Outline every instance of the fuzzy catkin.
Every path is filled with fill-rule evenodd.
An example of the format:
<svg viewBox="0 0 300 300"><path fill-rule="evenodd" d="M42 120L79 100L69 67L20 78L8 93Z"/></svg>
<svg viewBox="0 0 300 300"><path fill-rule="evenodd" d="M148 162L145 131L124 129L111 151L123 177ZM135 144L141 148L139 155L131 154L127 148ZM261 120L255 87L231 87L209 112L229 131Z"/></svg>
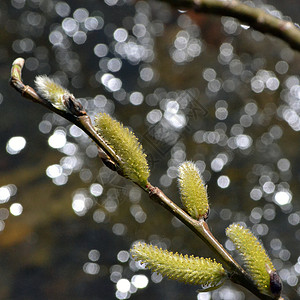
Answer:
<svg viewBox="0 0 300 300"><path fill-rule="evenodd" d="M96 116L95 121L95 127L99 134L103 137L116 153L122 160L122 162L120 166L125 176L144 187L146 187L150 173L145 153L144 153L141 145L138 141L134 133L117 121L111 118L108 114L101 113Z"/></svg>
<svg viewBox="0 0 300 300"><path fill-rule="evenodd" d="M188 161L181 164L179 168L179 179L178 179L182 202L188 212L193 218L198 220L201 217L205 216L207 213L209 208L208 201L207 191L199 171L195 164Z"/></svg>
<svg viewBox="0 0 300 300"><path fill-rule="evenodd" d="M259 290L263 293L271 295L270 284L270 271L276 271L262 244L258 240L248 228L247 230L244 226L237 224L231 224L226 230L226 234L233 243L238 251L242 256L244 262L247 269L257 286Z"/></svg>
<svg viewBox="0 0 300 300"><path fill-rule="evenodd" d="M217 288L222 284L226 277L226 273L221 264L208 258L202 258L175 253L160 249L155 246L149 245L145 243L138 243L131 249L131 253L135 260L140 260L146 264L147 268L171 279L187 283L199 285L205 288Z"/></svg>
<svg viewBox="0 0 300 300"><path fill-rule="evenodd" d="M63 96L66 95L71 95L71 93L66 89L52 79L45 75L40 75L35 78L35 83L38 94L43 98L49 101L56 108L63 111L64 111L68 110L63 102Z"/></svg>

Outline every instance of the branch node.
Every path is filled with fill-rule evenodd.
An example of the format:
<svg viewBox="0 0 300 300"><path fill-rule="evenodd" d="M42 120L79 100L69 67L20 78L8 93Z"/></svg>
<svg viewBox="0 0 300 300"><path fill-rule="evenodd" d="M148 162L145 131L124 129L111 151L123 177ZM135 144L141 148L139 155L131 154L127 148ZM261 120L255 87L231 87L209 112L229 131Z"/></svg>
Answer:
<svg viewBox="0 0 300 300"><path fill-rule="evenodd" d="M86 115L86 112L81 104L73 95L69 94L64 94L63 97L63 102L66 107L67 107L69 112L74 115L78 117L81 116Z"/></svg>
<svg viewBox="0 0 300 300"><path fill-rule="evenodd" d="M22 97L25 97L26 93L27 94L31 87L27 85L26 84L21 92Z"/></svg>

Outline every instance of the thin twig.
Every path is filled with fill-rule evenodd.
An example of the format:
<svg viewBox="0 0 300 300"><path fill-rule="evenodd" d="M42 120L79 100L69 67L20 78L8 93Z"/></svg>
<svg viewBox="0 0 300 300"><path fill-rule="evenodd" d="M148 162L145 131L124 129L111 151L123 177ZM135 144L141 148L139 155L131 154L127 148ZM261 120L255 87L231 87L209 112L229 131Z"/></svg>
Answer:
<svg viewBox="0 0 300 300"><path fill-rule="evenodd" d="M99 146L106 156L102 157L102 158L111 160L117 166L123 163L121 159L115 152L106 142L102 137L98 135L95 129L92 124L90 117L88 116L86 112L77 100L74 98L67 99L73 103L68 105L73 108L72 113L65 111L60 110L55 107L48 101L39 96L35 90L31 87L23 83L21 78L22 73L22 69L24 65L25 60L22 58L17 58L12 65L10 83L22 96L34 102L42 105L76 125L80 128Z"/></svg>
<svg viewBox="0 0 300 300"><path fill-rule="evenodd" d="M289 44L291 48L300 51L300 29L291 22L280 19L267 13L261 9L248 6L236 0L164 0L160 0L169 3L173 6L185 9L193 9L199 13L204 13L233 17L239 20L241 23L250 25L253 28L263 33L267 33L279 38Z"/></svg>
<svg viewBox="0 0 300 300"><path fill-rule="evenodd" d="M262 294L258 289L250 277L236 261L232 257L216 239L211 232L206 222L202 218L198 221L194 219L172 201L157 187L153 187L149 182L146 188L139 185L148 194L151 199L160 204L180 220L205 242L218 258L228 272L228 276L230 280L244 287L263 300L271 300L275 298ZM96 144L106 155L106 159L110 159L118 169L122 161L113 150L97 132L94 128L89 117L78 101L74 97L68 100L73 102L69 104L73 113L57 109L48 101L39 96L33 88L24 84L21 79L21 74L25 59L19 58L13 62L10 81L11 85L24 97L42 105L73 123L83 130ZM119 173L123 174L119 169Z"/></svg>
<svg viewBox="0 0 300 300"><path fill-rule="evenodd" d="M218 241L214 236L210 230L206 222L202 218L198 221L194 219L190 216L183 210L179 207L162 192L158 187L153 187L150 183L148 186L150 198L161 205L179 219L207 244L208 246L218 258L227 271L230 280L244 287L250 291L254 294L260 299L266 300L277 299L261 293L257 288L248 274L243 269L232 257L224 248Z"/></svg>

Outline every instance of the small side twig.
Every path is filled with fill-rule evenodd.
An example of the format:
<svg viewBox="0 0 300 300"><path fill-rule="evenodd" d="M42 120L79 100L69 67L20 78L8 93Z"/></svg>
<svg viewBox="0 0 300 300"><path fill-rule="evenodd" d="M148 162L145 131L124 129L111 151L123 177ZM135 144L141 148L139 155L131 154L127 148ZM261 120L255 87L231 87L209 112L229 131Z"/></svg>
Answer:
<svg viewBox="0 0 300 300"><path fill-rule="evenodd" d="M98 135L94 127L93 126L90 118L79 102L73 97L68 98L68 106L72 108L72 113L65 111L60 110L56 108L48 101L39 96L37 92L31 87L23 83L21 78L22 76L22 71L24 64L25 60L22 58L17 58L12 65L10 83L22 96L36 103L40 104L44 106L48 109L68 120L72 123L76 125L80 128L98 145L101 150L101 159L111 160L117 167L122 161L115 152L105 141L102 137Z"/></svg>
<svg viewBox="0 0 300 300"><path fill-rule="evenodd" d="M150 198L164 207L188 227L207 244L227 270L229 279L234 282L244 287L256 295L259 299L266 300L276 299L260 292L250 277L236 261L232 257L217 240L213 235L204 219L195 220L179 207L171 200L157 187L153 187L150 183L145 187L136 184L146 192L147 192ZM24 97L32 101L40 104L63 117L79 127L92 139L101 150L101 157L108 166L107 160L112 162L117 168L115 170L122 174L118 167L122 163L121 159L115 152L97 132L93 126L89 117L81 105L73 96L66 100L71 102L67 104L70 109L69 111L60 110L54 107L51 103L39 96L33 88L23 83L21 78L22 70L24 63L24 59L18 58L13 62L10 81L11 85Z"/></svg>
<svg viewBox="0 0 300 300"><path fill-rule="evenodd" d="M206 244L218 258L227 271L230 280L237 284L241 285L250 291L254 294L260 299L267 300L276 299L269 296L261 293L257 288L248 274L232 257L218 241L214 236L210 230L207 223L203 219L197 220L194 219L178 206L161 191L158 187L153 187L150 183L148 186L150 198L161 205L170 212L181 221L206 243Z"/></svg>
<svg viewBox="0 0 300 300"><path fill-rule="evenodd" d="M265 12L261 9L248 6L236 0L222 0L224 1L216 0L161 0L167 2L173 6L188 9L194 9L195 12L213 14L221 16L225 16L234 17L242 23L245 23L251 26L252 28L264 33L270 34L284 41L289 44L291 48L300 51L300 29L291 22L280 19Z"/></svg>

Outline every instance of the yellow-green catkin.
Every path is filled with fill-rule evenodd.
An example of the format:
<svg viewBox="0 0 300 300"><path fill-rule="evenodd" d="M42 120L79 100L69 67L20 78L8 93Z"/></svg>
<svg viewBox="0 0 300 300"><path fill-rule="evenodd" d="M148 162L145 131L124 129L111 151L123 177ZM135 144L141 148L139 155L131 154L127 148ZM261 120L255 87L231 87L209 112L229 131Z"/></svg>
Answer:
<svg viewBox="0 0 300 300"><path fill-rule="evenodd" d="M157 272L170 279L192 284L200 285L204 288L211 289L217 288L223 283L227 276L225 271L221 264L213 260L206 258L202 258L179 254L160 249L155 246L149 245L145 243L137 243L131 250L131 254L136 261L140 261L145 264L147 268L154 272Z"/></svg>
<svg viewBox="0 0 300 300"><path fill-rule="evenodd" d="M179 177L178 181L181 194L181 200L187 211L194 219L198 219L205 216L208 212L209 208L207 192L206 186L204 184L201 176L199 171L197 167L193 162L188 161L181 164L179 168Z"/></svg>
<svg viewBox="0 0 300 300"><path fill-rule="evenodd" d="M63 101L63 96L66 95L72 95L69 91L56 82L52 79L45 75L40 75L35 78L35 83L38 94L43 98L49 101L56 108L63 111L66 111L67 109Z"/></svg>
<svg viewBox="0 0 300 300"><path fill-rule="evenodd" d="M276 271L262 244L258 240L248 228L247 230L244 226L237 224L231 224L226 230L226 234L236 247L237 251L241 254L244 261L246 267L248 271L258 288L261 292L268 295L272 295L270 285L270 272L274 272Z"/></svg>
<svg viewBox="0 0 300 300"><path fill-rule="evenodd" d="M148 184L148 180L150 173L145 153L144 153L141 145L138 141L134 133L117 121L111 118L108 114L101 113L96 116L95 121L95 127L98 132L106 141L121 159L122 161L120 166L125 176L144 187Z"/></svg>

